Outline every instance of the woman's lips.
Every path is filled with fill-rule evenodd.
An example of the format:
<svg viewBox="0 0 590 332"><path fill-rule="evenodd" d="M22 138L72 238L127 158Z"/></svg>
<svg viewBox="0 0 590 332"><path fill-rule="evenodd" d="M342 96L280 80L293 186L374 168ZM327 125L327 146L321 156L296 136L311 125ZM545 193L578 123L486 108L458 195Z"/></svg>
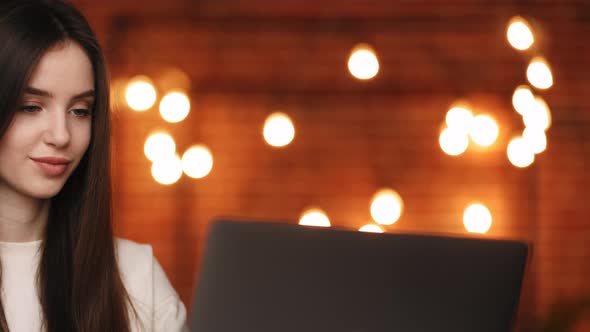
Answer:
<svg viewBox="0 0 590 332"><path fill-rule="evenodd" d="M70 162L68 159L60 157L40 157L38 158L31 158L46 175L54 177L59 176L64 174Z"/></svg>

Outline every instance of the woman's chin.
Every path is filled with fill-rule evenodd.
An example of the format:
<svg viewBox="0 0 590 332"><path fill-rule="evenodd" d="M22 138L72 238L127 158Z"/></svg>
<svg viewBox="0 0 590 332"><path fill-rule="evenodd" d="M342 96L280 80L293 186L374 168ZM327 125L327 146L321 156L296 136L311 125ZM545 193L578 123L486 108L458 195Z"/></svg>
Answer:
<svg viewBox="0 0 590 332"><path fill-rule="evenodd" d="M30 188L30 189L27 194L31 197L37 199L45 200L46 199L50 199L54 197L60 192L63 187L63 184L59 185L56 184L52 185L48 185L38 188Z"/></svg>
<svg viewBox="0 0 590 332"><path fill-rule="evenodd" d="M56 196L59 192L60 191L54 192L50 192L46 191L44 192L39 192L31 193L31 195L30 196L35 199L44 200L50 199Z"/></svg>

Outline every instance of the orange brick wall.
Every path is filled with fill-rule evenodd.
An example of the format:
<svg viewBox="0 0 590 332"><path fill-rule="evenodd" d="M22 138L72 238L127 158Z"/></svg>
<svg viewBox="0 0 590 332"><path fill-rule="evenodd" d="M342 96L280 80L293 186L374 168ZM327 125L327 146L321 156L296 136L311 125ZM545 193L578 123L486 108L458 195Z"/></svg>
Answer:
<svg viewBox="0 0 590 332"><path fill-rule="evenodd" d="M143 1L140 9L134 1L104 1L100 7L95 2L78 0L103 40L115 82L122 82L134 74L145 74L157 80L167 68L174 67L186 72L191 81L192 112L182 124L164 124L155 109L139 114L120 106L114 114L114 179L116 219L119 235L150 244L184 301L189 305L207 224L214 216L227 215L267 219L296 220L304 208L314 204L324 209L336 226L357 228L370 220L368 205L375 190L387 185L401 193L406 207L403 217L387 231L465 233L461 220L463 208L474 199L484 202L491 210L495 220L488 236L522 239L533 243L534 255L523 293L522 320L545 316L553 303L587 294L590 248L586 241L590 232L587 198L590 176L586 173L590 146L590 107L588 75L590 48L584 38L590 30L589 5L581 1L490 1L404 2L393 6L387 1L373 1L371 7L359 1L325 1L320 4L295 1ZM556 85L542 95L552 108L553 125L548 134L549 147L528 170L515 169L506 159L505 148L509 139L523 129L520 117L512 110L510 99L514 87L525 82L525 67L533 52L521 55L507 45L504 34L506 23L516 13L534 18L539 50L553 67ZM174 136L180 153L196 142L208 145L215 158L214 170L206 179L194 180L184 177L172 186L157 185L151 177L147 159L143 155L143 142L153 129L168 129ZM438 134L448 106L459 97L470 101L477 112L487 112L497 119L502 129L497 143L490 150L472 149L455 159L442 153L438 145ZM373 43L383 66L375 81L357 82L346 71L347 53L359 40ZM263 142L261 131L266 116L277 109L290 114L298 131L293 144L284 149L272 149Z"/></svg>

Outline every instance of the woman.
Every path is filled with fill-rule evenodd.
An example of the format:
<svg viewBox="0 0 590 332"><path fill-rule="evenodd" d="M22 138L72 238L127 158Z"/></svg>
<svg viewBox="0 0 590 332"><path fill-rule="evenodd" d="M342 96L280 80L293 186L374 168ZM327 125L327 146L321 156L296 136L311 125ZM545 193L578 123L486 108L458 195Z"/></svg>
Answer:
<svg viewBox="0 0 590 332"><path fill-rule="evenodd" d="M179 331L185 329L186 310L152 254L151 247L113 238L109 178L109 89L103 56L92 31L83 16L71 6L59 0L4 0L0 6L0 245L2 295L0 305L0 331Z"/></svg>

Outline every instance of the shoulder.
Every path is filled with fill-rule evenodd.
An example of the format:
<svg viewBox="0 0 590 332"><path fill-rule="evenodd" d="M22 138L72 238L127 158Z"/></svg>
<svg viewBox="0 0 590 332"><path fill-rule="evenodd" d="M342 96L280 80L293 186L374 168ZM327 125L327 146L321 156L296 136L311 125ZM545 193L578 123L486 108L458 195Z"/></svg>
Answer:
<svg viewBox="0 0 590 332"><path fill-rule="evenodd" d="M139 288L144 289L153 283L153 263L155 259L153 253L152 247L147 244L141 244L125 239L115 238L115 249L119 270L124 283L131 296L135 288Z"/></svg>
<svg viewBox="0 0 590 332"><path fill-rule="evenodd" d="M125 239L115 238L115 249L119 271L124 285L134 305L139 309L144 309L149 310L153 305L153 282L154 259L152 247L147 244L141 244Z"/></svg>
<svg viewBox="0 0 590 332"><path fill-rule="evenodd" d="M141 320L152 326L155 331L180 331L186 321L186 309L154 255L151 245L137 243L130 240L115 238L115 246L118 264L123 283L138 314L143 317Z"/></svg>
<svg viewBox="0 0 590 332"><path fill-rule="evenodd" d="M143 272L151 272L153 257L153 251L151 245L137 243L126 239L116 238L115 241L115 250L121 274L135 274Z"/></svg>

